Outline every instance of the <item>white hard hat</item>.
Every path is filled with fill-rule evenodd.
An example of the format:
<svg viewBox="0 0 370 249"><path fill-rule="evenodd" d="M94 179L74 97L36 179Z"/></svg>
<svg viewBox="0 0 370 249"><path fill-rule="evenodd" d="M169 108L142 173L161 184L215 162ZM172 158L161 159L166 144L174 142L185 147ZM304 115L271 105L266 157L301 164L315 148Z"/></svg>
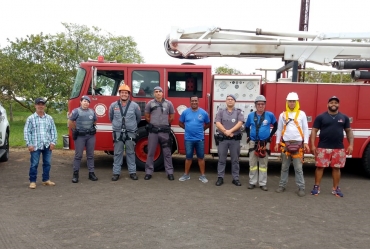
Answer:
<svg viewBox="0 0 370 249"><path fill-rule="evenodd" d="M266 102L266 98L262 95L258 95L255 100L255 102L257 102L261 101Z"/></svg>
<svg viewBox="0 0 370 249"><path fill-rule="evenodd" d="M298 94L295 92L290 92L287 96L286 100L297 100L295 101L299 100Z"/></svg>

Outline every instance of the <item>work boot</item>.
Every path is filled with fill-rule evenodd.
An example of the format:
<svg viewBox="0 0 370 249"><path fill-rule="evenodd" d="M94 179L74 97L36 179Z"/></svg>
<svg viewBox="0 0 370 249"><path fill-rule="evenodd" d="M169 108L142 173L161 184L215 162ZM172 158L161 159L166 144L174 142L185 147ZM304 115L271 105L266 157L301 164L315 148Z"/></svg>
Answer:
<svg viewBox="0 0 370 249"><path fill-rule="evenodd" d="M297 193L298 196L301 197L305 196L305 190L300 188Z"/></svg>
<svg viewBox="0 0 370 249"><path fill-rule="evenodd" d="M254 189L255 187L255 185L251 184L249 184L248 187L248 189Z"/></svg>
<svg viewBox="0 0 370 249"><path fill-rule="evenodd" d="M218 177L218 179L216 183L216 186L221 186L224 182L223 183L223 178L222 177Z"/></svg>
<svg viewBox="0 0 370 249"><path fill-rule="evenodd" d="M275 191L275 192L280 193L284 192L285 191L285 187L279 186Z"/></svg>
<svg viewBox="0 0 370 249"><path fill-rule="evenodd" d="M110 180L115 181L117 181L119 179L120 175L118 174L113 174L112 179Z"/></svg>
<svg viewBox="0 0 370 249"><path fill-rule="evenodd" d="M79 171L74 171L73 174L72 183L78 183L79 179Z"/></svg>
<svg viewBox="0 0 370 249"><path fill-rule="evenodd" d="M88 179L92 181L97 181L98 179L95 174L94 172L89 172L89 176Z"/></svg>
<svg viewBox="0 0 370 249"><path fill-rule="evenodd" d="M137 177L136 173L132 173L131 175L130 173L130 178L133 180L138 180L138 175Z"/></svg>
<svg viewBox="0 0 370 249"><path fill-rule="evenodd" d="M268 191L268 188L264 185L265 186L260 186L260 189L264 191Z"/></svg>

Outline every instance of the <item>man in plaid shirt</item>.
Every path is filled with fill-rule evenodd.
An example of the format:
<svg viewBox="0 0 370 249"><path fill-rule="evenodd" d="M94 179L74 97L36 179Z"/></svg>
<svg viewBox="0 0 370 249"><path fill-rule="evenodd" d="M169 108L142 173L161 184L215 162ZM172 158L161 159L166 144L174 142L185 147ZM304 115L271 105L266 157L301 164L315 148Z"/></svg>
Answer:
<svg viewBox="0 0 370 249"><path fill-rule="evenodd" d="M28 117L24 129L24 139L26 143L31 156L30 161L30 166L29 177L30 183L29 188L34 189L36 188L37 170L39 162L40 156L42 153L43 160L43 164L42 185L49 186L53 186L56 184L54 182L50 181L49 176L51 165L51 155L57 141L57 132L55 124L53 118L49 115L44 112L45 106L46 101L42 98L37 98L35 101L36 112Z"/></svg>

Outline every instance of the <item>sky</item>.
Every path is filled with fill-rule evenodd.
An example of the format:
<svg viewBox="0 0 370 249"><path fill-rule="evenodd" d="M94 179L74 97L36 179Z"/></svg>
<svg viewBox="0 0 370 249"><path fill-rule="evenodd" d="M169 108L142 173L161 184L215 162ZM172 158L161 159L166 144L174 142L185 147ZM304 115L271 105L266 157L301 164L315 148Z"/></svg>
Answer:
<svg viewBox="0 0 370 249"><path fill-rule="evenodd" d="M254 30L258 28L273 31L298 31L301 0L231 0L227 1L193 0L180 1L172 0L137 0L133 1L123 0L106 0L102 1L90 0L65 0L61 1L39 0L26 1L22 0L2 0L0 4L0 48L8 45L7 39L23 38L32 34L55 34L59 32L64 32L62 22L98 27L115 35L133 36L138 48L146 63L155 64L180 64L186 61L169 57L164 50L163 44L173 25L183 28L202 26L216 26L225 29L233 29ZM362 0L310 0L309 31L314 32L366 32L363 26L367 24L367 17L370 6L370 1ZM257 68L276 69L284 65L281 59L221 58L208 58L191 62L210 65L214 68L227 65L244 73L261 73ZM325 69L332 70L332 67L323 67L307 64L318 69ZM268 78L272 81L273 74L269 74Z"/></svg>

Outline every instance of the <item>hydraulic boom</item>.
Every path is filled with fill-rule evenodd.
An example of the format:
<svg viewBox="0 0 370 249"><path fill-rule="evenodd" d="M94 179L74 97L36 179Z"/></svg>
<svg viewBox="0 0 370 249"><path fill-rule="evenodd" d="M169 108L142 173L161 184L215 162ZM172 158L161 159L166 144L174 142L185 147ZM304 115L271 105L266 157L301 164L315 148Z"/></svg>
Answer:
<svg viewBox="0 0 370 249"><path fill-rule="evenodd" d="M370 43L350 42L351 39L370 39L370 32L362 33L316 33L300 31L296 32L278 32L264 31L258 28L256 31L225 29L217 27L199 27L184 29L177 27L173 27L170 34L164 42L164 46L168 55L175 58L198 59L209 57L249 57L282 58L287 61L297 61L301 64L309 62L325 65L329 64L335 59L370 59ZM308 41L298 41L297 38L311 39Z"/></svg>

